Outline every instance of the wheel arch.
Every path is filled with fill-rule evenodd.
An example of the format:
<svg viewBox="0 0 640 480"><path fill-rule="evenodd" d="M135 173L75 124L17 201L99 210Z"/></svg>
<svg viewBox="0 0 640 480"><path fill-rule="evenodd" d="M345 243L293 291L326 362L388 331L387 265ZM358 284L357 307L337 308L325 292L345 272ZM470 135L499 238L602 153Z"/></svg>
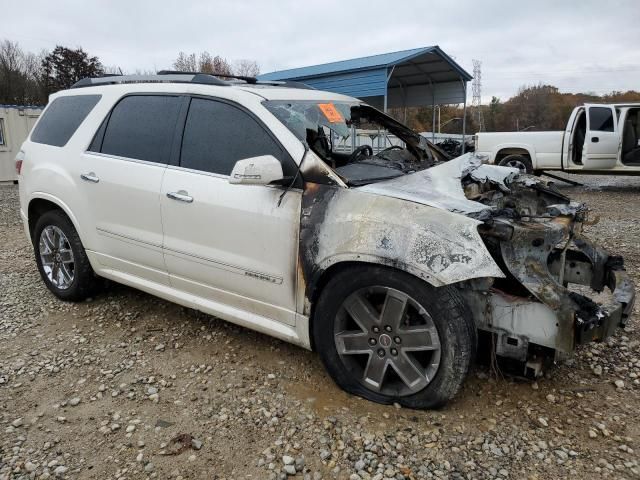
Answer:
<svg viewBox="0 0 640 480"><path fill-rule="evenodd" d="M52 210L58 210L63 212L69 219L78 233L81 234L77 220L67 205L59 199L49 194L37 192L31 197L28 204L27 211L28 227L31 241L33 242L33 236L37 220L45 213Z"/></svg>
<svg viewBox="0 0 640 480"><path fill-rule="evenodd" d="M312 351L316 351L315 342L312 332L315 319L315 308L324 289L333 278L340 273L352 269L379 268L386 269L390 271L400 271L408 274L431 287L440 287L446 285L434 277L427 276L421 271L409 265L403 265L393 264L387 261L375 261L375 259L367 259L349 260L345 259L331 264L326 268L318 272L314 278L310 279L307 285L306 295L309 303L309 321L308 326L310 345ZM448 284L452 287L456 284Z"/></svg>
<svg viewBox="0 0 640 480"><path fill-rule="evenodd" d="M528 158L533 163L535 160L535 153L532 147L527 146L523 145L502 145L504 146L499 146L494 157L494 163L497 165L504 158L511 155L522 155Z"/></svg>

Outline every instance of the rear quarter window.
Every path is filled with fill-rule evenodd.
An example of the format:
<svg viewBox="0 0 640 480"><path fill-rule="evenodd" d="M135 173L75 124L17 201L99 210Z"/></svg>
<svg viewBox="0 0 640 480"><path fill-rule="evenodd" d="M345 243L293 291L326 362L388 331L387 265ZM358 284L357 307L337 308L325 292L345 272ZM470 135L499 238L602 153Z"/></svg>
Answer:
<svg viewBox="0 0 640 480"><path fill-rule="evenodd" d="M50 104L37 124L31 136L31 141L37 143L60 147L65 146L77 129L101 98L101 95L78 95L76 96L66 96L57 98Z"/></svg>

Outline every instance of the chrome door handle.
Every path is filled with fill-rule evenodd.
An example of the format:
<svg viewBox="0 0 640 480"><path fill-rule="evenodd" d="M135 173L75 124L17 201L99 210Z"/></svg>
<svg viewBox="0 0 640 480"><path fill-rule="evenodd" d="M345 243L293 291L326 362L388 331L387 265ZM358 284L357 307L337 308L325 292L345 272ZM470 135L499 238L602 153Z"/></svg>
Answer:
<svg viewBox="0 0 640 480"><path fill-rule="evenodd" d="M93 183L98 183L99 179L94 172L90 172L88 173L84 173L80 175L80 178L86 181Z"/></svg>
<svg viewBox="0 0 640 480"><path fill-rule="evenodd" d="M193 197L189 196L187 191L181 190L177 191L179 192L169 192L165 195L171 199L187 203L192 203L193 201Z"/></svg>

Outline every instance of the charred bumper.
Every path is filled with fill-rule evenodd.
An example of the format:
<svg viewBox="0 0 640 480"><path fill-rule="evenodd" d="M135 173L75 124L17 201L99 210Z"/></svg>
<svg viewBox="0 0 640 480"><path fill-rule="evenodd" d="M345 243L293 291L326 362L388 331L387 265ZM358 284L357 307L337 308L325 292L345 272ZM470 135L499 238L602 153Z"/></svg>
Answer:
<svg viewBox="0 0 640 480"><path fill-rule="evenodd" d="M624 270L622 258L610 256L604 266L602 276L602 280L612 293L613 297L610 301L594 309L592 305L588 305L586 309L576 312L575 328L576 336L576 342L581 344L593 341L601 341L612 335L616 328L625 326L631 314L635 299L635 285Z"/></svg>
<svg viewBox="0 0 640 480"><path fill-rule="evenodd" d="M496 219L484 228L483 236L492 247L493 254L507 276L504 280L497 281L489 292L476 296L475 303L481 302L484 308L478 327L497 336L497 354L526 361L531 344L566 353L572 352L578 344L606 339L619 327L624 327L632 311L635 297L635 286L627 274L621 257L612 255L580 233L583 218L579 212L554 216L525 220Z"/></svg>

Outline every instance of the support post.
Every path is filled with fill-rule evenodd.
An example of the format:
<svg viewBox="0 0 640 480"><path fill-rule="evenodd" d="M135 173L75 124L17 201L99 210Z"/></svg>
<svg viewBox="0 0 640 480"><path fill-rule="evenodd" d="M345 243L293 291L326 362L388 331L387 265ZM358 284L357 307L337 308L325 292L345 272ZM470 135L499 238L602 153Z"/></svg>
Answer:
<svg viewBox="0 0 640 480"><path fill-rule="evenodd" d="M432 143L435 143L435 130L436 132L435 123L436 118L435 105L435 96L433 90L433 84L431 85L432 91Z"/></svg>
<svg viewBox="0 0 640 480"><path fill-rule="evenodd" d="M462 133L462 137L461 154L465 154L466 144L466 102L467 94L466 83L462 77L461 78L462 88L464 97L463 104L463 118Z"/></svg>

